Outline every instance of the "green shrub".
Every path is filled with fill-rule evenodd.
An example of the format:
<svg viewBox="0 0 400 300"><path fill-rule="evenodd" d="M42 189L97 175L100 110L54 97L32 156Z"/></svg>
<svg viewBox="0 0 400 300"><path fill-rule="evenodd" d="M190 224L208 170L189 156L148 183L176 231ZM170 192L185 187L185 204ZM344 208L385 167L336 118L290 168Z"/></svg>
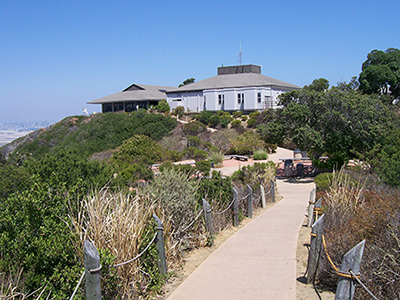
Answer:
<svg viewBox="0 0 400 300"><path fill-rule="evenodd" d="M199 137L195 136L188 135L190 136L187 136L188 147L196 147L200 145L202 143Z"/></svg>
<svg viewBox="0 0 400 300"><path fill-rule="evenodd" d="M264 150L257 150L254 152L253 159L256 160L267 160L268 158L268 152Z"/></svg>
<svg viewBox="0 0 400 300"><path fill-rule="evenodd" d="M153 140L147 136L143 135L135 135L129 139L124 142L118 151L114 153L113 157L118 160L119 159L123 159L126 157L132 158L134 160L132 161L143 162L146 164L151 164L158 161L161 161L162 157L162 147Z"/></svg>
<svg viewBox="0 0 400 300"><path fill-rule="evenodd" d="M244 132L244 134L238 136L232 141L231 146L229 153L232 153L242 155L248 155L252 154L255 150L259 149L263 149L265 147L265 143L259 138L258 134L255 133L250 131L251 132Z"/></svg>
<svg viewBox="0 0 400 300"><path fill-rule="evenodd" d="M149 169L141 165L134 163L125 169L121 171L120 175L121 177L120 183L131 186L135 185L136 183L139 179L143 179L147 181L152 179L153 177L153 172Z"/></svg>
<svg viewBox="0 0 400 300"><path fill-rule="evenodd" d="M208 125L210 122L210 120L213 115L213 113L209 111L203 111L198 115L196 116L196 120L197 120L206 125Z"/></svg>
<svg viewBox="0 0 400 300"><path fill-rule="evenodd" d="M241 118L242 114L242 112L240 111L236 111L232 113L235 118Z"/></svg>
<svg viewBox="0 0 400 300"><path fill-rule="evenodd" d="M167 168L162 173L155 177L151 184L145 188L144 192L150 195L152 199L158 199L166 211L167 215L171 217L174 230L172 230L178 234L197 216L197 203L196 198L197 188L196 183L190 179L190 174Z"/></svg>
<svg viewBox="0 0 400 300"><path fill-rule="evenodd" d="M210 158L213 163L214 163L214 167L221 167L224 159L224 153L220 151L216 150L212 150L211 152L210 150Z"/></svg>
<svg viewBox="0 0 400 300"><path fill-rule="evenodd" d="M207 127L203 124L200 122L196 121L192 121L183 125L183 132L188 135L196 135L200 133L205 131Z"/></svg>
<svg viewBox="0 0 400 300"><path fill-rule="evenodd" d="M202 160L206 158L207 158L208 154L206 151L195 148L194 152L193 153L193 158L197 161Z"/></svg>
<svg viewBox="0 0 400 300"><path fill-rule="evenodd" d="M159 101L155 108L160 112L165 113L169 112L170 111L170 107L167 101L166 100L163 100Z"/></svg>
<svg viewBox="0 0 400 300"><path fill-rule="evenodd" d="M231 128L236 128L240 126L241 125L241 121L236 119L237 120L233 120L231 123Z"/></svg>
<svg viewBox="0 0 400 300"><path fill-rule="evenodd" d="M182 117L184 114L185 110L183 106L177 106L174 110L173 112L175 116L176 115L178 117Z"/></svg>
<svg viewBox="0 0 400 300"><path fill-rule="evenodd" d="M210 119L209 126L213 128L215 128L219 123L220 125L220 117L217 114L213 115Z"/></svg>
<svg viewBox="0 0 400 300"><path fill-rule="evenodd" d="M122 145L123 142L134 135L146 135L156 140L160 139L176 127L176 119L160 114L153 114L142 111L137 111L130 113L113 113L97 114L92 116L86 117L81 116L69 117L45 129L38 131L36 139L32 143L28 142L18 148L23 153L31 153L34 158L38 158L45 154L58 149L68 151L75 151L80 156L85 157L89 157L93 154L110 149L114 149Z"/></svg>
<svg viewBox="0 0 400 300"><path fill-rule="evenodd" d="M232 200L233 192L231 178L229 177L222 177L221 173L214 170L212 173L212 178L202 179L199 183L197 194L198 203L202 205L202 199L205 198L213 208L213 210L218 211L226 207Z"/></svg>
<svg viewBox="0 0 400 300"><path fill-rule="evenodd" d="M248 116L247 115L243 115L242 117L241 115L241 119L244 123L248 118Z"/></svg>
<svg viewBox="0 0 400 300"><path fill-rule="evenodd" d="M276 165L271 161L264 163L255 163L252 165L243 166L242 168L234 172L231 177L233 181L237 181L243 184L247 184L251 185L260 184L260 180L264 184L269 184L274 177L276 173Z"/></svg>
<svg viewBox="0 0 400 300"><path fill-rule="evenodd" d="M332 173L321 173L315 177L314 182L316 186L318 191L326 191L329 189L332 179Z"/></svg>
<svg viewBox="0 0 400 300"><path fill-rule="evenodd" d="M358 183L353 180L346 174L342 172L336 172L336 174L325 172L327 173L322 173L316 176L314 180L314 182L317 188L317 191L326 191L330 188L333 181L334 175L336 181L346 181L350 184L355 185Z"/></svg>
<svg viewBox="0 0 400 300"><path fill-rule="evenodd" d="M226 113L219 117L219 120L222 128L226 128L228 124L232 121L232 117L231 117L228 112L226 115Z"/></svg>
<svg viewBox="0 0 400 300"><path fill-rule="evenodd" d="M209 142L204 142L203 145L203 147L209 150L214 146Z"/></svg>
<svg viewBox="0 0 400 300"><path fill-rule="evenodd" d="M211 169L211 162L207 160L198 160L200 161L196 161L196 169L197 169L199 173L206 177L210 175L209 174Z"/></svg>
<svg viewBox="0 0 400 300"><path fill-rule="evenodd" d="M247 122L247 126L250 128L254 127L254 126L256 123L256 119L250 118L252 119L248 119Z"/></svg>
<svg viewBox="0 0 400 300"><path fill-rule="evenodd" d="M249 114L249 118L254 119L256 120L258 116L260 113L259 111L255 111Z"/></svg>

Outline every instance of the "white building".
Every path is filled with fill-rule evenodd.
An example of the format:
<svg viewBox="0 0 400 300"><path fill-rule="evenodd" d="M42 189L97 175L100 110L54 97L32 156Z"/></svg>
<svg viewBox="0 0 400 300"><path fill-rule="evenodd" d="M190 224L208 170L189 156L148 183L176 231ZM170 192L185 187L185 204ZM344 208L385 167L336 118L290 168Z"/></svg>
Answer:
<svg viewBox="0 0 400 300"><path fill-rule="evenodd" d="M218 75L195 83L190 84L174 89L169 89L165 92L167 100L172 110L178 106L183 106L186 112L200 112L204 110L213 111L223 110L224 111L252 111L278 107L278 95L291 90L301 89L301 87L269 77L262 75L260 66L252 65L241 65L237 66L218 67Z"/></svg>

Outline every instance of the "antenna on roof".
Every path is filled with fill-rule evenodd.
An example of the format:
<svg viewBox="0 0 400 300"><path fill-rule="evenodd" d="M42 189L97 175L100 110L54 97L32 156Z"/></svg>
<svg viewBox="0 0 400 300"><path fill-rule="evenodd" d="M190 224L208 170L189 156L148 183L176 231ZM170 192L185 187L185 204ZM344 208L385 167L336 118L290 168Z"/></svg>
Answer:
<svg viewBox="0 0 400 300"><path fill-rule="evenodd" d="M242 65L242 58L243 52L241 46L241 42L240 44L240 50L238 56L239 54L239 65Z"/></svg>

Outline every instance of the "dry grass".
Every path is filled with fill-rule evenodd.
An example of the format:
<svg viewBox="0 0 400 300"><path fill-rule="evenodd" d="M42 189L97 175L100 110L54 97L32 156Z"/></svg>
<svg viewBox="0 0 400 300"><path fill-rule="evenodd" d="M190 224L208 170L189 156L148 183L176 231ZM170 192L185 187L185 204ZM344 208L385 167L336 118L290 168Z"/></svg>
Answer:
<svg viewBox="0 0 400 300"><path fill-rule="evenodd" d="M166 236L168 236L171 229L170 223L164 214L157 202L145 197L133 196L127 194L110 192L106 190L102 190L82 201L80 210L75 215L70 217L71 223L71 229L77 234L78 238L75 245L77 251L83 261L83 242L88 239L94 244L97 249L105 249L114 257L113 264L117 264L128 261L137 256L140 252L154 236L155 230L155 224L152 217L154 213L162 220ZM117 281L115 285L117 288L117 294L125 299L135 298L138 292L136 290L139 285L144 292L148 280L144 280L143 275L145 272L142 268L142 263L141 258L114 269L110 268L110 273L115 273L113 280ZM166 246L167 252L171 257L172 251L168 251L172 246L167 241ZM174 261L172 258L167 261ZM105 278L109 274L104 274Z"/></svg>
<svg viewBox="0 0 400 300"><path fill-rule="evenodd" d="M21 300L32 298L41 299L45 291L46 287L42 288L30 293L26 291L24 291L24 287L22 277L21 279L23 269L21 269L18 274L13 275L9 273L8 277L5 273L0 273L0 299ZM47 296L46 300L51 296L51 292Z"/></svg>
<svg viewBox="0 0 400 300"><path fill-rule="evenodd" d="M324 228L328 251L336 266L340 267L343 255L362 240L366 238L366 245L361 266L361 279L372 292L380 299L400 299L400 205L399 200L400 192L383 186L376 181L365 177L362 184L357 184L359 178L350 178L343 170L333 176L330 189L323 198L325 218ZM329 289L335 290L338 278L324 255L320 264L320 273L318 277L322 285ZM355 295L355 299L361 299L368 298L367 294L362 288L358 288Z"/></svg>

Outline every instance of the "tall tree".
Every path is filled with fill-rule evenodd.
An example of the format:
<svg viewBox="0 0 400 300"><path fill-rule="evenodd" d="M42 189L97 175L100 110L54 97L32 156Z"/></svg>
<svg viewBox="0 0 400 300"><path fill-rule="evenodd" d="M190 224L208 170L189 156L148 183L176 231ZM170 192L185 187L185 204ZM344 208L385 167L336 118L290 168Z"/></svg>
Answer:
<svg viewBox="0 0 400 300"><path fill-rule="evenodd" d="M189 78L185 80L184 79L183 83L178 86L179 87L187 85L195 82L195 79L193 78Z"/></svg>
<svg viewBox="0 0 400 300"><path fill-rule="evenodd" d="M293 140L301 150L306 150L316 159L323 155L328 155L330 159L330 167L340 166L350 158L361 157L365 155L378 144L382 144L391 129L393 119L389 109L375 96L364 95L353 90L343 90L337 87L329 89L315 89L305 88L300 91L286 93L281 95L281 103L284 107L281 114L285 127L286 137Z"/></svg>
<svg viewBox="0 0 400 300"><path fill-rule="evenodd" d="M378 50L374 50L369 53L366 60L362 66L362 71L359 77L360 86L359 89L364 93L369 94L376 93L385 95L390 92L393 99L397 98L400 94L400 49L390 48L385 51Z"/></svg>

